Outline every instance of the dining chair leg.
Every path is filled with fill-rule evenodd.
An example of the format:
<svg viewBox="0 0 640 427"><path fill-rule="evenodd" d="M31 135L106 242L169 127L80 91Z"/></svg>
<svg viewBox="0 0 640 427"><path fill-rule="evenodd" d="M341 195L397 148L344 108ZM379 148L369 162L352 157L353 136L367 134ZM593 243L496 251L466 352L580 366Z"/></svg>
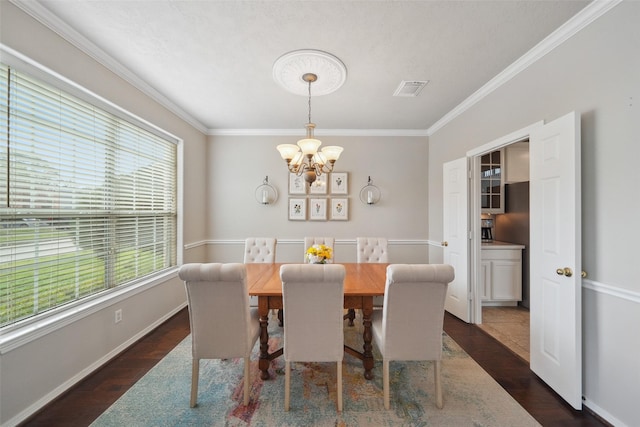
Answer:
<svg viewBox="0 0 640 427"><path fill-rule="evenodd" d="M244 360L244 404L246 407L249 403L250 387L250 357L245 357Z"/></svg>
<svg viewBox="0 0 640 427"><path fill-rule="evenodd" d="M199 377L199 359L192 359L192 373L191 386L190 407L193 408L196 406L197 402L198 385Z"/></svg>
<svg viewBox="0 0 640 427"><path fill-rule="evenodd" d="M442 391L441 384L441 361L437 359L434 363L434 379L436 391L436 405L439 409L443 409Z"/></svg>
<svg viewBox="0 0 640 427"><path fill-rule="evenodd" d="M342 412L343 405L342 390L343 386L342 381L342 361L338 361L337 364L337 406L338 412Z"/></svg>
<svg viewBox="0 0 640 427"><path fill-rule="evenodd" d="M289 411L290 407L290 362L286 360L285 365L285 402L284 400L285 411Z"/></svg>
<svg viewBox="0 0 640 427"><path fill-rule="evenodd" d="M384 405L385 409L389 411L390 405L390 399L389 394L390 396L389 385L389 360L383 359L383 385Z"/></svg>

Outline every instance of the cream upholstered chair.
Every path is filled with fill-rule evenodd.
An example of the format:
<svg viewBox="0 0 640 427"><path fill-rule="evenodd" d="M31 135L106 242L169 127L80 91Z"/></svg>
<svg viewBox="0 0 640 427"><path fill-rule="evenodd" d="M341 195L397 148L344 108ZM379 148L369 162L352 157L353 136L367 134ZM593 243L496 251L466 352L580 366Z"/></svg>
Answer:
<svg viewBox="0 0 640 427"><path fill-rule="evenodd" d="M184 281L187 293L192 341L192 378L190 406L195 407L197 400L199 373L199 364L201 359L213 359L244 358L244 405L249 404L250 378L249 372L250 355L260 333L259 317L257 309L250 309L246 280L246 270L244 265L239 263L224 264L216 263L193 263L183 265L179 271L179 277Z"/></svg>
<svg viewBox="0 0 640 427"><path fill-rule="evenodd" d="M385 409L389 409L389 364L390 360L401 361L411 361L430 360L435 362L434 367L436 402L437 408L442 408L441 372L442 340L445 299L448 285L454 278L454 270L452 266L443 264L392 264L387 267L387 278L385 287L384 304L382 310L374 310L372 317L372 335L383 357L383 389Z"/></svg>
<svg viewBox="0 0 640 427"><path fill-rule="evenodd" d="M277 238L257 238L253 237L245 239L244 263L275 263L276 251Z"/></svg>
<svg viewBox="0 0 640 427"><path fill-rule="evenodd" d="M342 363L344 352L343 309L345 267L341 265L319 264L291 264L281 266L280 273L282 284L284 313L288 322L284 330L285 388L285 412L290 408L290 388L291 362L337 362L337 409L342 412Z"/></svg>
<svg viewBox="0 0 640 427"><path fill-rule="evenodd" d="M277 238L260 238L252 237L245 240L244 257L244 263L275 263L276 251ZM250 296L250 307L258 307L258 297L254 296Z"/></svg>
<svg viewBox="0 0 640 427"><path fill-rule="evenodd" d="M333 237L304 237L304 252L305 256L304 258L304 262L307 262L306 254L306 250L310 247L314 245L324 245L331 248L333 250L335 241ZM334 258L327 260L327 263L334 263ZM334 254L335 256L335 251Z"/></svg>
<svg viewBox="0 0 640 427"><path fill-rule="evenodd" d="M387 245L388 247L388 242L386 238L378 237L377 238L371 237L357 237L357 263L385 263L389 262Z"/></svg>
<svg viewBox="0 0 640 427"><path fill-rule="evenodd" d="M378 237L357 237L357 263L389 263L388 252L388 241L386 238ZM374 302L373 300L374 307L382 307L383 303L383 297L374 297Z"/></svg>

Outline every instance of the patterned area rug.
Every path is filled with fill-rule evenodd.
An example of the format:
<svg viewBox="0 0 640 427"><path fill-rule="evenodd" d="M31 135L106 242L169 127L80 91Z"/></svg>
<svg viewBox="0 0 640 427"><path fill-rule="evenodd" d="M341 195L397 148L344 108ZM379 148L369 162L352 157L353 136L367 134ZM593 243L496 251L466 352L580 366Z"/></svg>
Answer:
<svg viewBox="0 0 640 427"><path fill-rule="evenodd" d="M189 336L171 352L94 422L93 426L461 426L539 426L536 421L448 336L444 334L444 353L442 365L444 409L436 408L432 362L391 362L391 410L384 410L382 391L382 362L375 348L376 363L373 381L364 380L361 361L346 354L343 363L343 413L336 412L336 371L334 363L293 363L292 367L290 412L284 412L284 361L282 357L275 359L270 369L272 380L260 381L257 364L259 345L254 348L251 364L252 387L250 404L245 408L242 404L243 382L243 359L201 361L198 401L197 408L189 408L191 365L191 340ZM362 326L345 327L345 342L358 350L362 348ZM281 330L275 320L270 322L270 352L280 347L282 338Z"/></svg>

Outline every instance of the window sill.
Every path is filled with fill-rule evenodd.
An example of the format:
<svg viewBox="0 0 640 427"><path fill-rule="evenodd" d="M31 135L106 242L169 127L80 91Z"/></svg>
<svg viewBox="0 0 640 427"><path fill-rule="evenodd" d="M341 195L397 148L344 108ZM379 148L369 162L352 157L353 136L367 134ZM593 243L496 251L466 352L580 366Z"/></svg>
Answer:
<svg viewBox="0 0 640 427"><path fill-rule="evenodd" d="M151 288L177 276L178 267L167 270L149 279L126 286L112 289L91 297L52 310L42 314L8 326L0 330L0 356L13 350L104 309L112 305Z"/></svg>

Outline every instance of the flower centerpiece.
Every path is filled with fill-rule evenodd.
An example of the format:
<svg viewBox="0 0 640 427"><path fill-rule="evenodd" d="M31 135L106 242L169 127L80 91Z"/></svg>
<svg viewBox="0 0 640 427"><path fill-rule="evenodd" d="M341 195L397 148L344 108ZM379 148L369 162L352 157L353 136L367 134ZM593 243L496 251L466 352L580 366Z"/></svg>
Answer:
<svg viewBox="0 0 640 427"><path fill-rule="evenodd" d="M326 264L327 260L332 258L332 248L322 244L317 245L313 245L307 249L306 253L306 257L309 263L320 264Z"/></svg>

